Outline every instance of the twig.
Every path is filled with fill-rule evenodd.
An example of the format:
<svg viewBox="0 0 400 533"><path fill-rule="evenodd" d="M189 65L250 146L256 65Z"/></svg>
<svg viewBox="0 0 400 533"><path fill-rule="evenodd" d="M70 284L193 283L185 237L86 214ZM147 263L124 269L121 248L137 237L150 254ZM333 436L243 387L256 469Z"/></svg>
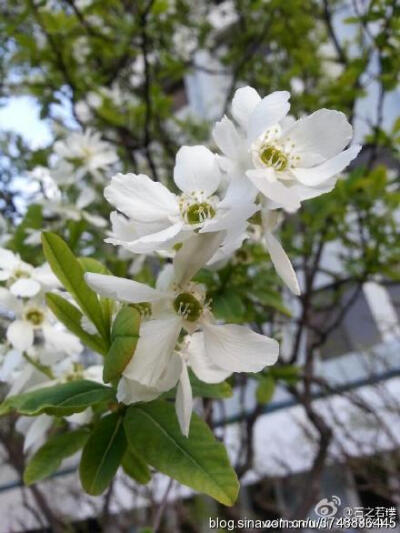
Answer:
<svg viewBox="0 0 400 533"><path fill-rule="evenodd" d="M169 481L169 482L163 497L157 510L153 524L153 533L157 533L158 529L159 529L164 512L167 504L168 498L169 493L172 487L174 479L173 481L172 477Z"/></svg>

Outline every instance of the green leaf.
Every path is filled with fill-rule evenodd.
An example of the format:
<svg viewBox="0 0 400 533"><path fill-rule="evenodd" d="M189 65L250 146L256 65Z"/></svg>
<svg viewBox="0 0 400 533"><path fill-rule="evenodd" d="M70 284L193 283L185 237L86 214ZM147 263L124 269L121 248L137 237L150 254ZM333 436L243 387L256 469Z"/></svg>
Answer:
<svg viewBox="0 0 400 533"><path fill-rule="evenodd" d="M108 330L103 315L102 308L94 291L88 287L84 279L84 271L81 265L68 246L60 237L53 233L49 232L43 232L42 237L43 251L54 273L67 290L74 298L82 310L93 323L103 338L108 341Z"/></svg>
<svg viewBox="0 0 400 533"><path fill-rule="evenodd" d="M257 402L261 404L265 404L269 402L272 398L275 390L275 381L272 376L266 375L261 377L258 385L256 391L256 396Z"/></svg>
<svg viewBox="0 0 400 533"><path fill-rule="evenodd" d="M111 273L106 266L105 266L97 260L93 258L89 257L79 257L78 260L85 272L87 272L103 274L109 275Z"/></svg>
<svg viewBox="0 0 400 533"><path fill-rule="evenodd" d="M79 257L78 260L83 268L85 272L96 273L107 275L110 275L111 273L104 265L97 260L93 258L89 257ZM115 303L110 299L99 296L100 304L102 308L103 317L106 324L107 330L110 330L113 308Z"/></svg>
<svg viewBox="0 0 400 533"><path fill-rule="evenodd" d="M213 312L216 318L224 320L233 323L238 323L242 322L246 311L246 309L239 294L231 290L214 296L213 301Z"/></svg>
<svg viewBox="0 0 400 533"><path fill-rule="evenodd" d="M83 219L80 220L70 220L67 222L68 234L68 240L71 250L75 250L84 231L88 223Z"/></svg>
<svg viewBox="0 0 400 533"><path fill-rule="evenodd" d="M0 415L6 414L11 410L15 410L21 414L30 415L37 415L43 413L59 416L65 416L84 411L87 407L98 404L102 402L113 401L115 397L113 389L92 381L86 380L79 380L53 386L41 388L36 390L19 395L9 397L0 405Z"/></svg>
<svg viewBox="0 0 400 533"><path fill-rule="evenodd" d="M281 295L275 291L270 291L267 289L258 288L254 290L249 290L249 294L252 299L261 303L262 305L273 308L285 315L289 317L292 317L290 310L283 304Z"/></svg>
<svg viewBox="0 0 400 533"><path fill-rule="evenodd" d="M134 449L128 447L122 460L122 466L125 473L136 481L141 484L147 484L151 478L151 474L146 462L140 457Z"/></svg>
<svg viewBox="0 0 400 533"><path fill-rule="evenodd" d="M212 398L216 399L221 398L226 398L231 397L233 392L231 387L226 381L219 383L213 384L205 383L200 380L195 376L193 372L190 372L190 381L191 383L193 396L197 397Z"/></svg>
<svg viewBox="0 0 400 533"><path fill-rule="evenodd" d="M99 495L106 489L114 476L120 464L125 453L127 444L123 426L123 419L117 412L103 417L95 427L86 444L83 451L79 469L81 482L86 492L92 495Z"/></svg>
<svg viewBox="0 0 400 533"><path fill-rule="evenodd" d="M300 378L300 368L294 365L283 365L269 368L270 375L276 379L281 379L285 381L290 384L296 384Z"/></svg>
<svg viewBox="0 0 400 533"><path fill-rule="evenodd" d="M113 323L111 336L112 340L112 345L106 356L104 365L103 378L105 382L109 382L120 376L123 371L128 364L134 354L139 337L140 319L140 313L135 309L131 307L123 307L117 315Z"/></svg>
<svg viewBox="0 0 400 533"><path fill-rule="evenodd" d="M194 413L191 420L189 438L184 437L180 430L173 405L165 401L160 400L149 403L131 406L127 410L124 422L125 431L130 446L136 450L147 462L165 474L194 489L207 494L226 505L233 505L237 497L239 485L236 475L229 462L225 447L214 436L210 429L204 421Z"/></svg>
<svg viewBox="0 0 400 533"><path fill-rule="evenodd" d="M39 481L53 474L60 466L62 460L74 454L83 447L87 440L90 432L86 429L79 429L77 430L52 436L33 456L28 463L24 472L24 482L28 485Z"/></svg>
<svg viewBox="0 0 400 533"><path fill-rule="evenodd" d="M78 308L57 294L51 293L46 293L46 301L48 306L57 318L89 348L103 355L107 354L107 345L101 337L97 335L92 335L86 332L81 326L81 320L83 315Z"/></svg>

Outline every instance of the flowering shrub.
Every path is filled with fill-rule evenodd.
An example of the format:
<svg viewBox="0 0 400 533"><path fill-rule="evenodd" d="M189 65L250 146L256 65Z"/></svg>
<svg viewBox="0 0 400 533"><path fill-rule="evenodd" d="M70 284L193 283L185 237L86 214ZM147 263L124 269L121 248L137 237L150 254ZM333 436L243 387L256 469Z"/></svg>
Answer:
<svg viewBox="0 0 400 533"><path fill-rule="evenodd" d="M146 483L150 477L149 465L173 478L228 505L234 504L239 485L223 444L216 440L203 418L192 412L194 397L223 398L231 394L229 378L235 373L258 373L278 360L279 342L265 334L268 324L263 323L256 333L247 321L221 320L221 301L212 297L212 278L222 273L228 261L245 254L244 241L266 248L278 275L294 294L300 294L299 284L289 258L274 233L282 213L296 211L302 202L333 190L338 176L358 153L360 146L349 146L353 130L342 113L323 109L295 122L289 115L289 93L276 92L262 98L250 86L237 90L232 101L232 119L225 117L214 126L213 136L221 153L217 155L204 146L182 146L177 153L173 176L176 192L143 174L115 174L108 184L106 176L119 161L115 149L95 132L74 133L54 145L54 165L35 169L32 175L43 187L43 200L27 213L32 217L50 213L49 230L41 234L46 264L34 267L7 248L0 249L0 302L6 325L6 341L2 344L1 379L12 385L1 407L2 414L12 411L36 419L33 424L18 423L26 434L26 447L35 451L24 473L28 485L53 473L63 459L83 448L80 465L80 479L87 493L97 495L105 490L121 465L133 478ZM122 276L113 276L106 266L92 256L90 241L85 257L76 257L71 249L84 232L82 221L99 229L104 225L98 192L105 184L104 197L116 210L111 213L111 229L105 241L115 246L115 254L133 259L130 272ZM154 285L145 281L142 266L148 256L159 265ZM69 246L57 233L69 221ZM41 223L26 238L27 244L36 244ZM274 305L285 311L284 305L275 299Z"/></svg>

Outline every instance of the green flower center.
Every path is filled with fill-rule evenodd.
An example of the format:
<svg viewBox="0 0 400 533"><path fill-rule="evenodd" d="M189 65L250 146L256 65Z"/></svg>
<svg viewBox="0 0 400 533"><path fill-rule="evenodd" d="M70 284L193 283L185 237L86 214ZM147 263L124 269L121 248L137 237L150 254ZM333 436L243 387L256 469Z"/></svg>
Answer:
<svg viewBox="0 0 400 533"><path fill-rule="evenodd" d="M185 215L186 219L189 224L198 224L204 222L205 220L213 218L215 215L215 209L209 203L205 202L193 204L186 209Z"/></svg>
<svg viewBox="0 0 400 533"><path fill-rule="evenodd" d="M81 158L79 157L73 157L67 158L67 161L74 166L77 167L81 166L84 163L89 159L87 156L85 156Z"/></svg>
<svg viewBox="0 0 400 533"><path fill-rule="evenodd" d="M84 368L82 364L80 363L73 363L73 367L71 372L66 376L66 381L69 382L84 378Z"/></svg>
<svg viewBox="0 0 400 533"><path fill-rule="evenodd" d="M180 293L175 299L173 303L174 308L178 315L183 317L190 322L194 322L199 319L203 311L203 307L199 301L190 293Z"/></svg>
<svg viewBox="0 0 400 533"><path fill-rule="evenodd" d="M35 326L38 326L42 324L44 320L44 314L41 310L37 309L31 309L27 311L26 311L24 315L25 320L29 322Z"/></svg>
<svg viewBox="0 0 400 533"><path fill-rule="evenodd" d="M260 159L265 165L269 167L273 167L275 170L280 171L284 170L288 165L288 159L287 155L280 150L272 146L268 146L263 148L260 154Z"/></svg>
<svg viewBox="0 0 400 533"><path fill-rule="evenodd" d="M23 278L28 278L30 277L30 273L28 271L24 270L22 268L18 268L12 272L12 278L15 280Z"/></svg>

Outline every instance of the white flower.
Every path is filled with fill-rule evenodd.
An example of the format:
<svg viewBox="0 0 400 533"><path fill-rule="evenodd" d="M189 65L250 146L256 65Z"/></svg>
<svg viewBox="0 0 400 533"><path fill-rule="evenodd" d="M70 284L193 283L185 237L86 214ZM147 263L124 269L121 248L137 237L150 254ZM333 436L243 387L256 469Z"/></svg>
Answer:
<svg viewBox="0 0 400 533"><path fill-rule="evenodd" d="M104 383L102 378L103 372L103 365L96 364L86 367L86 368L73 357L70 356L61 361L54 367L53 371L56 379L50 381L47 385L55 385L60 383L64 383L76 380L88 380L97 382L102 384Z"/></svg>
<svg viewBox="0 0 400 533"><path fill-rule="evenodd" d="M53 200L61 200L61 192L59 188L53 175L53 171L46 167L40 166L36 166L32 171L28 172L29 177L39 182L41 191L46 198ZM73 170L71 166L69 176L71 177Z"/></svg>
<svg viewBox="0 0 400 533"><path fill-rule="evenodd" d="M19 417L16 423L16 428L18 432L24 435L24 443L23 452L32 454L43 445L46 439L47 432L53 424L54 419L50 415L43 414L36 417Z"/></svg>
<svg viewBox="0 0 400 533"><path fill-rule="evenodd" d="M30 350L34 344L35 338L35 333L41 334L48 351L55 353L76 352L80 352L82 348L78 339L70 333L60 328L59 324L55 321L41 301L37 299L33 299L22 301L5 288L0 287L0 307L13 315L14 319L9 324L6 332L6 336L8 340L14 348L22 352Z"/></svg>
<svg viewBox="0 0 400 533"><path fill-rule="evenodd" d="M100 179L101 175L98 171L106 169L118 160L117 153L110 143L102 140L99 133L94 132L88 128L84 133L76 132L71 133L66 139L57 141L54 145L54 151L61 159L62 163L67 163L78 166L78 170L74 172L75 180L81 179L86 173L90 173L94 178ZM65 172L65 178L70 177L70 173ZM59 182L63 181L62 178Z"/></svg>
<svg viewBox="0 0 400 533"><path fill-rule="evenodd" d="M21 260L20 256L7 249L0 248L0 281L5 281L10 291L14 296L25 297L29 298L37 295L43 289L49 289L58 287L59 283L47 263L35 268L31 265Z"/></svg>
<svg viewBox="0 0 400 533"><path fill-rule="evenodd" d="M112 178L112 183L105 190L105 198L125 216L114 212L111 216L113 233L105 242L123 246L134 253L150 253L156 250L165 249L183 241L195 232L205 233L229 229L227 238L229 239L232 232L244 232L246 221L257 209L254 203L237 198L235 202L220 199L216 193L220 184L221 174L214 154L201 145L191 147L182 147L177 154L174 176L175 183L182 192L179 196L171 192L163 185L142 174L118 174Z"/></svg>
<svg viewBox="0 0 400 533"><path fill-rule="evenodd" d="M273 234L273 232L279 223L279 219L280 217L277 211L272 211L265 209L261 212L262 220L262 225L263 231L262 240L270 255L271 260L278 274L294 294L299 295L301 291L299 285L296 274L290 260L278 239Z"/></svg>
<svg viewBox="0 0 400 533"><path fill-rule="evenodd" d="M141 283L112 276L88 273L85 276L88 284L104 296L133 304L150 303L153 311L151 319L143 322L135 354L123 373L126 379L121 382L120 397L127 401L147 401L159 395L163 390L167 390L179 380L177 410L183 433L187 434L191 408L186 408L191 401L188 390L189 384L186 365L190 365L199 378L214 382L217 374L219 382L232 372L257 372L276 361L279 348L275 340L256 333L244 326L215 324L212 314L205 300L205 291L203 286L190 281L197 271L213 256L221 238L218 234L195 235L184 244L175 257L173 267L165 269L160 276L155 289ZM182 329L190 334L202 329L202 338L194 337L195 350L182 350L186 357L179 357L180 353L175 348Z"/></svg>
<svg viewBox="0 0 400 533"><path fill-rule="evenodd" d="M232 114L238 126L226 117L217 123L213 131L214 140L225 156L221 160L221 165L232 178L232 186L235 190L244 191L250 187L254 194L259 191L268 199L272 201L271 207L283 207L290 211L297 209L302 200L309 199L329 191L334 187L338 174L356 157L361 148L358 144L346 149L352 138L352 128L343 113L331 110L321 109L306 117L294 122L287 120L286 116L290 108L288 91L277 91L262 99L252 87L246 87L237 90L232 102Z"/></svg>
<svg viewBox="0 0 400 533"><path fill-rule="evenodd" d="M95 189L85 184L78 183L76 187L79 191L79 194L74 205L66 203L59 187L53 178L53 173L41 166L35 174L35 179L38 179L43 185L45 198L39 199L38 202L49 214L56 214L68 220L73 220L78 221L82 219L97 227L105 227L108 223L103 217L88 212L85 208L97 199L97 194ZM28 244L37 244L35 235L32 239L28 238L25 242ZM74 179L73 169L67 174Z"/></svg>
<svg viewBox="0 0 400 533"><path fill-rule="evenodd" d="M2 344L0 347L0 382L8 382L13 378L15 374L20 368L24 361L22 354L19 351L9 347L7 344Z"/></svg>

